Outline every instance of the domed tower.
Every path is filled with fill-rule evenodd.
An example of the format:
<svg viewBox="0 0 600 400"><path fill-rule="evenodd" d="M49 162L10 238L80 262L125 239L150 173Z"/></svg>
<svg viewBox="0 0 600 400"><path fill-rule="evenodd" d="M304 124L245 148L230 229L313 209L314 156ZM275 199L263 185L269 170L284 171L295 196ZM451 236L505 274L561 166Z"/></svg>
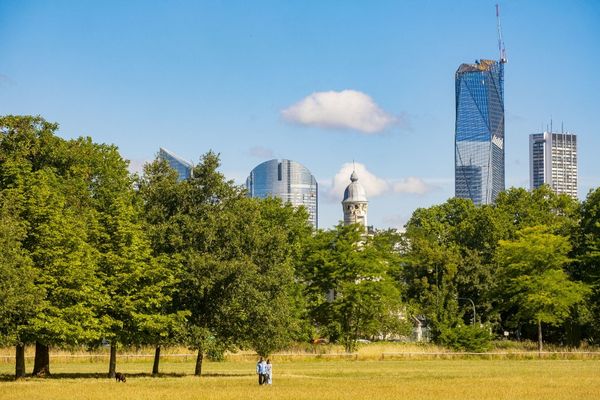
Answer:
<svg viewBox="0 0 600 400"><path fill-rule="evenodd" d="M367 216L368 202L365 189L358 181L358 177L355 171L353 171L350 178L351 182L345 190L342 203L344 215L344 224L347 225L358 223L362 224L367 230Z"/></svg>

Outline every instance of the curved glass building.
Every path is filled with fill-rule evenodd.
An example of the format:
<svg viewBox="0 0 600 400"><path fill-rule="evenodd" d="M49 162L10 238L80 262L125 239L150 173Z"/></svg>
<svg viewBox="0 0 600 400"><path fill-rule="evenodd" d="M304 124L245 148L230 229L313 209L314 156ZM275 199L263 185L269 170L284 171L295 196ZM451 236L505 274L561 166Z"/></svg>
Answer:
<svg viewBox="0 0 600 400"><path fill-rule="evenodd" d="M274 159L260 164L253 169L246 181L246 186L250 197L265 198L271 196L281 198L284 202L288 202L295 206L303 205L308 210L310 223L316 228L318 227L318 185L315 178L308 169L298 162L290 160L280 160Z"/></svg>
<svg viewBox="0 0 600 400"><path fill-rule="evenodd" d="M499 61L489 60L477 61L473 64L461 64L455 75L456 107L455 144L455 196L461 198L472 199L475 204L489 204L494 202L497 196L505 187L505 166L504 143L505 132L504 115L504 59Z"/></svg>

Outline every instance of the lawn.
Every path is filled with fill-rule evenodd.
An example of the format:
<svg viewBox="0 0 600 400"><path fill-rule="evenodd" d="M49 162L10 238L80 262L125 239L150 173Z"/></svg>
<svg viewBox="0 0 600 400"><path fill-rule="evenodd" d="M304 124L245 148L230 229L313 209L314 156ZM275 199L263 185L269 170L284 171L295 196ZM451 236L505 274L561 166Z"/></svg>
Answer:
<svg viewBox="0 0 600 400"><path fill-rule="evenodd" d="M120 362L117 369L127 374L127 383L118 383L105 377L106 363L84 361L70 362L52 361L52 377L44 379L30 378L16 382L10 380L14 366L8 363L0 363L0 399L132 399L173 399L177 400L202 399L316 399L495 399L597 399L600 393L600 360L458 360L411 360L391 361L311 360L283 361L274 363L274 384L270 387L259 387L254 372L254 361L206 362L204 370L205 375L199 378L189 375L193 370L193 361L166 361L161 364L162 376L154 378L146 374L151 368L151 360Z"/></svg>

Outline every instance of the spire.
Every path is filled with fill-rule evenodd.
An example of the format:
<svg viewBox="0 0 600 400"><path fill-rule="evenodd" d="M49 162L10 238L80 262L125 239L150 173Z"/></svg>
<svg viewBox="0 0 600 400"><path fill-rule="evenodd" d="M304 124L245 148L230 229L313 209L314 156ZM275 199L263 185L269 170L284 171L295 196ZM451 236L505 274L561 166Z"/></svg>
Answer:
<svg viewBox="0 0 600 400"><path fill-rule="evenodd" d="M351 181L354 182L358 181L358 177L356 173L356 171L353 171L350 178Z"/></svg>
<svg viewBox="0 0 600 400"><path fill-rule="evenodd" d="M502 31L500 21L500 13L499 6L500 5L496 4L497 29L498 35L498 46L500 59L499 61L503 64L507 62L506 53L506 52L502 36Z"/></svg>

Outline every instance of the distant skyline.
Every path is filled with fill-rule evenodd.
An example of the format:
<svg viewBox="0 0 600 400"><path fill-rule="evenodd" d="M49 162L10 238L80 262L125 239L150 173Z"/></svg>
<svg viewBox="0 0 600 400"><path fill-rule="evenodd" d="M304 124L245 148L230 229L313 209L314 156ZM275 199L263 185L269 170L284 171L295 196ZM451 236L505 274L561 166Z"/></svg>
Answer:
<svg viewBox="0 0 600 400"><path fill-rule="evenodd" d="M438 204L454 196L454 74L459 65L481 59L498 59L495 1L344 1L253 1L37 1L4 0L0 2L0 114L38 114L61 125L59 134L66 138L88 135L98 142L114 143L137 171L163 147L194 163L210 148L221 155L223 174L242 186L253 167L272 158L295 160L308 168L319 182L319 228L329 228L342 219L341 201L354 165L369 199L369 223L378 228L401 227L416 208ZM520 1L499 1L508 62L505 66L505 111L506 187L529 187L529 135L546 130L550 124L578 134L579 199L583 199L589 190L600 185L600 131L597 116L600 105L600 80L599 75L600 1Z"/></svg>

